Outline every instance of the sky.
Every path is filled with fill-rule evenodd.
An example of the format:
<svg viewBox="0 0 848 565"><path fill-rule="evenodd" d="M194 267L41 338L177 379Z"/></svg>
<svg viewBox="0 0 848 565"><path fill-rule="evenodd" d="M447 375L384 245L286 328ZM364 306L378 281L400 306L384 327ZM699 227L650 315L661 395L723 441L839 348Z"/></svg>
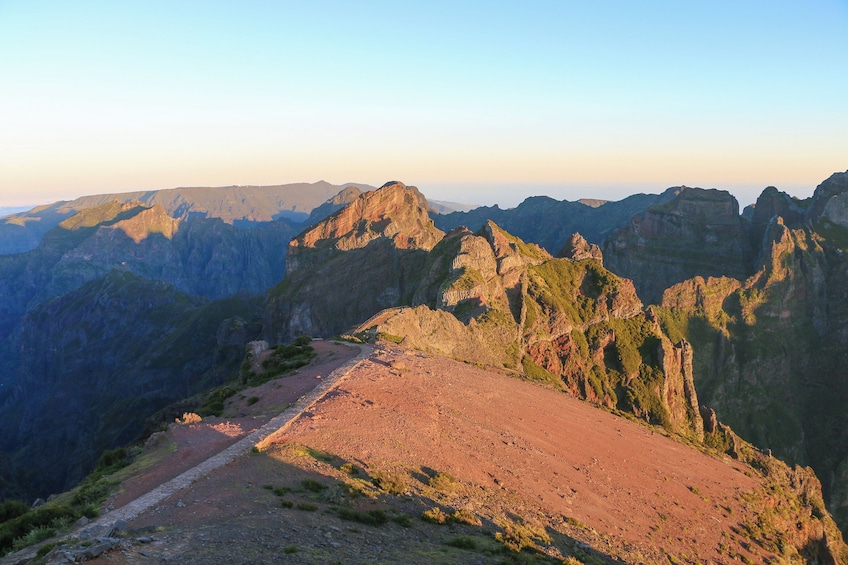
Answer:
<svg viewBox="0 0 848 565"><path fill-rule="evenodd" d="M848 170L848 0L572 1L331 2L327 1L78 1L0 0L0 206L38 204L90 194L191 186L260 185L322 181L380 184L393 179L417 186L431 199L514 206L528 196L543 194L559 199L598 198L615 200L637 192L656 193L675 185L727 189L746 206L769 184L803 198L833 172Z"/></svg>

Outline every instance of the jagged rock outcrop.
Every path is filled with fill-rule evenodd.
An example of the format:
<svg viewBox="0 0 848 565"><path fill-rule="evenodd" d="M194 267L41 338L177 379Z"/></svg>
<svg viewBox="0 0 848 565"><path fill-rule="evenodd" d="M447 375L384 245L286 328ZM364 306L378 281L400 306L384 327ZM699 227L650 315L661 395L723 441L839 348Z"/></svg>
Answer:
<svg viewBox="0 0 848 565"><path fill-rule="evenodd" d="M822 480L825 499L841 527L848 528L848 484L844 471L848 457L848 432L842 424L848 397L843 368L848 361L848 230L840 224L848 182L848 174L838 173L824 182L810 199L798 200L768 188L758 200L752 219L754 230L759 233L758 270L749 278L694 278L665 290L659 315L663 328L673 340L685 338L693 344L695 381L700 399L745 439L793 464L810 465Z"/></svg>
<svg viewBox="0 0 848 565"><path fill-rule="evenodd" d="M603 262L603 255L599 246L595 244L589 244L579 233L575 233L560 250L557 254L557 257L571 259L571 260L596 259Z"/></svg>
<svg viewBox="0 0 848 565"><path fill-rule="evenodd" d="M730 193L718 190L681 187L668 192L670 199L663 203L650 206L644 213L633 217L629 225L621 229L603 243L603 254L607 266L615 273L633 280L641 297L648 303L659 303L664 290L675 284L697 276L728 276L742 280L753 273L753 261L756 255L748 221L739 215L738 203Z"/></svg>
<svg viewBox="0 0 848 565"><path fill-rule="evenodd" d="M802 201L792 197L771 186L763 190L755 204L746 208L743 214L756 227L761 229L770 223L772 219L779 216L788 222L794 225L802 222L807 211Z"/></svg>
<svg viewBox="0 0 848 565"><path fill-rule="evenodd" d="M446 235L436 228L429 216L427 201L415 187L408 187L398 182L390 182L377 190L361 194L349 205L301 233L290 242L286 257L287 277L271 291L266 314L266 333L271 341L287 341L301 334L318 335L331 335L345 330L382 309L410 304L432 264L429 253Z"/></svg>
<svg viewBox="0 0 848 565"><path fill-rule="evenodd" d="M693 359L693 351L691 345L683 339L677 344L673 344L662 336L659 354L661 368L665 377L663 383L663 395L669 414L670 421L678 425L682 423L686 424L684 430L690 429L699 440L703 440L705 428L701 414L694 382Z"/></svg>
<svg viewBox="0 0 848 565"><path fill-rule="evenodd" d="M426 351L523 372L531 378L546 381L577 396L612 407L628 410L643 418L699 440L703 438L703 425L692 380L691 349L682 344L676 349L645 314L632 283L609 272L595 259L580 260L554 259L541 248L525 243L489 221L477 236L466 230L453 230L432 252L453 255L435 302L380 312L356 328L357 335L383 338Z"/></svg>
<svg viewBox="0 0 848 565"><path fill-rule="evenodd" d="M431 250L445 234L435 227L428 214L429 208L423 195L414 187L407 187L401 183L393 181L385 184L378 190L360 194L355 200L323 221L299 234L290 242L286 257L287 270L293 272L307 265L323 264L334 252L361 249L376 240L389 240L395 248Z"/></svg>
<svg viewBox="0 0 848 565"><path fill-rule="evenodd" d="M812 197L808 200L809 204L809 210L806 216L813 222L818 221L834 197L840 197L848 191L848 171L834 174L818 185Z"/></svg>

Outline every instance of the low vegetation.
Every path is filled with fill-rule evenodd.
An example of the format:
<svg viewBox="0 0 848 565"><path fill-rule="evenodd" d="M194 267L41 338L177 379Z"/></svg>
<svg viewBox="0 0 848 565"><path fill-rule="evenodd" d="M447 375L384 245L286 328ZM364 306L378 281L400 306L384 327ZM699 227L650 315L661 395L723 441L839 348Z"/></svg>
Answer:
<svg viewBox="0 0 848 565"><path fill-rule="evenodd" d="M110 479L111 475L129 464L131 460L131 454L124 447L104 452L96 468L75 490L52 502L47 503L31 510L22 503L14 501L6 501L0 508L0 555L39 543L55 535L59 531L67 528L81 517L92 519L98 516L98 506L108 495L114 484Z"/></svg>
<svg viewBox="0 0 848 565"><path fill-rule="evenodd" d="M310 345L311 339L307 336L300 336L289 345L279 345L274 347L268 358L262 362L262 372L256 373L251 370L243 370L241 374L241 381L243 385L252 386L258 386L295 370L310 363L316 355L314 348Z"/></svg>

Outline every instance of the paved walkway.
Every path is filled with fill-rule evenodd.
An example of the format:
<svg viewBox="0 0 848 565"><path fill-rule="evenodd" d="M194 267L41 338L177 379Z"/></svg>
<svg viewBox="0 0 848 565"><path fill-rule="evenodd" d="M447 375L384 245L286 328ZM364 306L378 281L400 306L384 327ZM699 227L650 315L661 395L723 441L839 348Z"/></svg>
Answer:
<svg viewBox="0 0 848 565"><path fill-rule="evenodd" d="M229 447L176 477L118 509L113 510L103 515L86 527L86 530L92 529L108 531L119 521L129 521L218 468L232 461L257 446L262 446L274 435L283 431L301 414L319 401L348 375L352 369L371 354L373 350L370 346L358 345L360 352L358 356L331 372L315 389L299 398L294 404L259 428Z"/></svg>

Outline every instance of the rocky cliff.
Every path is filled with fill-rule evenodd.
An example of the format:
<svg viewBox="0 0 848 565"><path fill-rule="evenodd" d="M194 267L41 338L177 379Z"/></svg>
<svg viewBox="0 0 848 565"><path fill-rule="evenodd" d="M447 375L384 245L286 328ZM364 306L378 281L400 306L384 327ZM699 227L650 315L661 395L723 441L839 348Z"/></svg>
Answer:
<svg viewBox="0 0 848 565"><path fill-rule="evenodd" d="M645 314L633 284L603 268L599 251L580 238L572 238L574 253L588 255L580 260L556 259L538 245L526 243L489 220L476 232L460 227L445 234L433 226L426 201L416 189L390 182L377 191L359 195L351 203L292 239L287 256L287 277L272 290L266 309L265 335L271 341L287 341L300 334L331 335L360 324L358 332L374 337L379 335L408 346L523 373L597 403L629 411L645 419L700 440L704 433L692 379L691 352L686 343L672 344L655 321Z"/></svg>
<svg viewBox="0 0 848 565"><path fill-rule="evenodd" d="M848 429L844 424L848 388L845 383L844 367L848 359L848 242L848 229L841 213L848 189L848 174L840 173L823 182L812 198L799 201L770 188L765 190L750 213L752 229L759 235L758 268L750 277L694 278L666 289L658 315L666 332L675 339L685 338L694 344L694 378L702 403L714 408L719 418L752 443L792 463L811 465L822 480L826 502L843 528L848 524L848 447Z"/></svg>
<svg viewBox="0 0 848 565"><path fill-rule="evenodd" d="M681 187L667 192L668 201L650 206L644 213L633 216L628 225L622 228L604 242L603 252L608 268L620 275L632 279L642 299L649 303L659 303L664 290L672 285L697 276L726 276L743 279L753 273L753 262L756 256L756 248L750 233L750 223L739 215L738 203L732 195L726 191Z"/></svg>
<svg viewBox="0 0 848 565"><path fill-rule="evenodd" d="M598 259L554 259L541 248L526 243L489 222L477 234L461 229L453 230L433 251L449 252L453 257L435 298L413 307L397 308L381 312L359 326L357 335L380 337L409 347L515 371L595 403L627 411L675 432L700 440L705 436L693 380L690 348L686 341L674 346L649 314L644 313L632 283L605 270Z"/></svg>
<svg viewBox="0 0 848 565"><path fill-rule="evenodd" d="M242 292L259 294L280 280L285 273L285 263L281 255L296 228L285 220L270 222L249 230L237 228L218 219L183 221L172 218L159 206L147 207L138 203L121 203L114 201L75 214L46 234L37 248L25 253L0 257L0 340L9 335L24 313L45 300L63 295L114 270L121 270L152 280L161 280L188 294L213 298L218 298Z"/></svg>
<svg viewBox="0 0 848 565"><path fill-rule="evenodd" d="M421 280L428 268L428 254L444 236L444 232L436 228L429 216L426 200L417 189L393 181L377 190L361 194L347 206L295 237L289 244L286 256L287 277L270 291L266 315L266 334L271 341L287 341L301 334L324 335L339 333L382 309L411 303Z"/></svg>

